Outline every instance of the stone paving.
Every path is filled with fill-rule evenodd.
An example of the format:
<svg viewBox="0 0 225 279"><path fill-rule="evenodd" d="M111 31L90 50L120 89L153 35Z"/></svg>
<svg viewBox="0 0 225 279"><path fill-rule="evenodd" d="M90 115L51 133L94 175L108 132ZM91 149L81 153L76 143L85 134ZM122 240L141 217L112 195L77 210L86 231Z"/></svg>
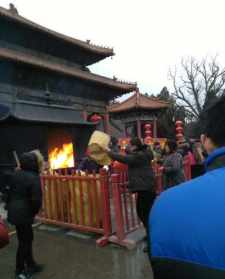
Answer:
<svg viewBox="0 0 225 279"><path fill-rule="evenodd" d="M139 244L137 249L129 251L124 248L118 247L113 245L109 245L103 248L96 247L94 237L82 239L66 234L67 231L61 230L46 231L38 229L35 229L35 237L34 248L37 261L46 265L46 267L43 273L35 276L34 278L48 279L52 278L57 279L127 279L153 279L152 274L147 255L142 250L144 243ZM14 278L14 267L16 247L16 237L13 235L10 245L0 251L0 279L9 279Z"/></svg>

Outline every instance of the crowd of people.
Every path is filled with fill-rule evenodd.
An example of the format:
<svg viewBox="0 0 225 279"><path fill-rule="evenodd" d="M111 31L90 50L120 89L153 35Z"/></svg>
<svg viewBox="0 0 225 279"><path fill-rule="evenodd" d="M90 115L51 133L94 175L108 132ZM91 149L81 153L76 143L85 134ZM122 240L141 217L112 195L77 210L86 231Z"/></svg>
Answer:
<svg viewBox="0 0 225 279"><path fill-rule="evenodd" d="M107 150L109 155L113 159L128 165L128 187L131 192L137 193L137 212L146 229L149 243L149 256L153 269L155 279L206 278L212 279L225 278L225 260L224 256L225 230L225 223L222 216L225 211L225 125L225 94L204 112L202 124L202 133L201 140L192 142L183 141L178 143L169 139L162 150L159 143L155 143L152 150L148 148L137 139L131 139L130 146L124 155ZM153 160L162 165L165 181L165 190L157 199L155 195L153 172L148 163ZM185 182L182 159L187 156L191 166L192 180ZM146 221L150 215L149 220L146 227Z"/></svg>
<svg viewBox="0 0 225 279"><path fill-rule="evenodd" d="M225 115L225 96L223 96L204 113L203 134L200 141L183 141L168 140L162 148L159 142L155 142L152 148L146 145L138 138L132 138L129 145L122 154L119 149L116 140L105 150L110 158L128 166L128 188L130 192L137 194L137 213L145 228L149 244L147 248L154 273L155 279L198 278L225 278L225 260L224 256L225 242L225 223L222 216L225 211ZM35 217L42 205L42 195L40 177L43 164L43 156L37 150L22 154L20 164L16 170L0 177L0 185L8 185L0 190L4 196L8 213L8 221L15 226L18 240L18 246L16 258L16 279L24 279L31 278L34 273L41 272L43 267L35 262L32 251L33 233L32 225ZM162 167L165 187L163 192L158 198L155 189L155 180L152 166L155 162ZM87 155L79 166L79 170L98 171L99 166ZM183 158L187 156L191 166L193 180L185 181L183 166Z"/></svg>
<svg viewBox="0 0 225 279"><path fill-rule="evenodd" d="M208 157L204 162L206 173L196 178L165 191L158 197L154 204L150 213L149 222L149 241L151 248L149 252L155 278L158 279L190 279L204 278L213 279L225 278L225 259L224 255L225 241L225 223L223 218L225 211L225 136L225 96L223 96L209 107L204 113L202 117L202 127L203 133L201 137L201 142ZM197 144L197 148L200 163L206 154L202 153Z"/></svg>

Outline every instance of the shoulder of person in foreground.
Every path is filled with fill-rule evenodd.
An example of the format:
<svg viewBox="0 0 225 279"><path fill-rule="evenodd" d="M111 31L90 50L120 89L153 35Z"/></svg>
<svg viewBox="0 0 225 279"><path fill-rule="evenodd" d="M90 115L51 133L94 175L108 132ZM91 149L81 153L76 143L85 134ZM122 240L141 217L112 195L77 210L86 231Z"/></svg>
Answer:
<svg viewBox="0 0 225 279"><path fill-rule="evenodd" d="M163 211L168 209L169 211L173 211L173 214L179 214L180 211L184 210L184 205L190 206L194 201L199 201L201 195L201 201L207 203L207 199L209 199L211 204L213 200L212 195L214 195L215 191L225 193L224 181L225 177L225 168L219 168L206 173L203 175L193 179L185 182L179 185L169 189L163 192L157 199L154 205L151 216L153 220L156 214L163 214ZM179 205L181 207L177 210ZM176 210L173 209L176 207Z"/></svg>
<svg viewBox="0 0 225 279"><path fill-rule="evenodd" d="M196 186L198 186L202 185L201 180L199 182L199 176L198 178L188 181L185 182L177 186L175 186L161 193L159 197L156 200L151 212L150 221L151 221L155 218L156 214L163 214L163 210L167 210L167 206L169 210L173 207L178 205L179 204L183 204L183 202L188 202L189 196L192 198L191 195L192 191L195 191ZM183 200L181 200L181 197L183 197Z"/></svg>
<svg viewBox="0 0 225 279"><path fill-rule="evenodd" d="M225 206L224 202L225 190L224 183L225 169L220 168L197 178L165 191L156 201L152 209L149 220L151 251L150 257L152 258L154 273L159 274L159 278L167 278L165 272L168 269L173 270L171 278L225 278L223 277L215 277L212 275L208 277L202 275L209 268L217 270L225 269L224 252L222 244L225 240L225 225L221 212L225 212ZM192 270L192 275L186 276L186 272ZM198 267L203 270L197 271ZM163 273L164 277L160 277Z"/></svg>

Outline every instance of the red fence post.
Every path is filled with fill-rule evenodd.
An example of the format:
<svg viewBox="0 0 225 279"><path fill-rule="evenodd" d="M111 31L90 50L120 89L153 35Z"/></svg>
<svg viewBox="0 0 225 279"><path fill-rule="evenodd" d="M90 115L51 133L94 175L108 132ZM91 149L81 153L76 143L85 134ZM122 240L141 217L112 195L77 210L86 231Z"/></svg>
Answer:
<svg viewBox="0 0 225 279"><path fill-rule="evenodd" d="M124 246L129 249L133 249L136 245L136 240L128 237L128 235L133 232L140 227L140 223L136 214L136 202L132 193L129 192L127 188L128 181L127 172L116 173L111 175L112 187L112 193L114 209L114 213L112 217L115 221L115 226L116 230L114 235L110 236L109 240L113 243L120 244L118 245ZM135 221L136 218L136 223Z"/></svg>
<svg viewBox="0 0 225 279"><path fill-rule="evenodd" d="M100 176L101 194L103 210L103 223L104 235L102 238L98 239L96 243L100 246L103 246L107 244L108 242L109 237L112 232L111 221L110 201L109 188L109 179L106 170L102 169L100 171Z"/></svg>
<svg viewBox="0 0 225 279"><path fill-rule="evenodd" d="M123 212L121 195L120 182L120 178L119 174L114 174L111 176L112 180L112 189L114 205L115 215L116 227L116 231L119 242L122 241L125 237L125 232L123 216Z"/></svg>

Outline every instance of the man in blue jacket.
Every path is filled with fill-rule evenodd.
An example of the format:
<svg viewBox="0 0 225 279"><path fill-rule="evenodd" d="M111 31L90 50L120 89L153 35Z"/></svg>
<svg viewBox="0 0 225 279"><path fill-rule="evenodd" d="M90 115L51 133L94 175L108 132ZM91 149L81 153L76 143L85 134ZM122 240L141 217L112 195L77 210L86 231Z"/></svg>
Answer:
<svg viewBox="0 0 225 279"><path fill-rule="evenodd" d="M225 96L223 96L205 112L204 125L204 134L201 139L204 146L209 156L205 162L206 174L190 181L165 191L156 201L152 209L149 221L151 252L151 260L155 279L195 279L199 278L210 279L214 279L225 278Z"/></svg>

